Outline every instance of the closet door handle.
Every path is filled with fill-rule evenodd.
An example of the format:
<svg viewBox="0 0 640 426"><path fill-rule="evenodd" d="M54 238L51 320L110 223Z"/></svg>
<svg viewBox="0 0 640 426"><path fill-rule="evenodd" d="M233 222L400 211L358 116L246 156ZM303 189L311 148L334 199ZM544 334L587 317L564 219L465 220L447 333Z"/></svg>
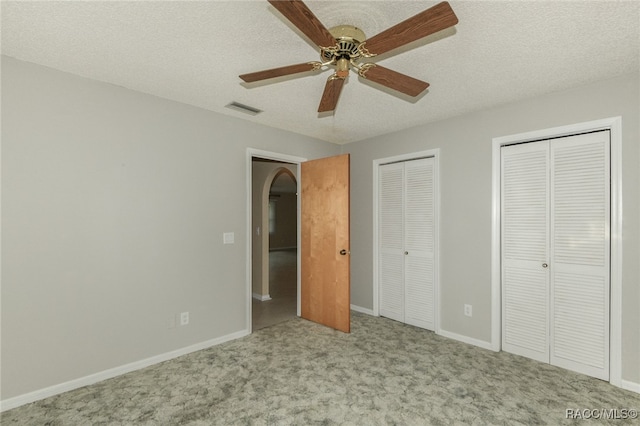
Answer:
<svg viewBox="0 0 640 426"><path fill-rule="evenodd" d="M405 251L404 254L407 255L409 254L408 251Z"/></svg>
<svg viewBox="0 0 640 426"><path fill-rule="evenodd" d="M548 264L547 263L543 263L542 266L544 268L548 268Z"/></svg>
<svg viewBox="0 0 640 426"><path fill-rule="evenodd" d="M349 253L350 255L350 251L345 250L347 249L342 249L339 253L340 255L344 255L343 256L348 254Z"/></svg>

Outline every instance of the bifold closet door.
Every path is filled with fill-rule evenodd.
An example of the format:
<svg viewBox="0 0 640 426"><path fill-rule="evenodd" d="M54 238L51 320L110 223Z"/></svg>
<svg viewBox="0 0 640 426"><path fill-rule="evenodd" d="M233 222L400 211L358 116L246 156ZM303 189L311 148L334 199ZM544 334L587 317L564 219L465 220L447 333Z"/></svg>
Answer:
<svg viewBox="0 0 640 426"><path fill-rule="evenodd" d="M379 311L381 316L404 322L405 299L404 282L404 163L393 163L379 166L379 192L378 196L379 212L379 227L378 231L379 247Z"/></svg>
<svg viewBox="0 0 640 426"><path fill-rule="evenodd" d="M551 295L550 302L551 326L550 363L605 380L609 380L610 258L610 166L609 130L557 139L550 144L551 178L550 269Z"/></svg>
<svg viewBox="0 0 640 426"><path fill-rule="evenodd" d="M503 350L544 362L549 362L549 276L548 272L549 250L549 178L548 141L502 147L501 167L502 273L502 320L503 324L502 343Z"/></svg>
<svg viewBox="0 0 640 426"><path fill-rule="evenodd" d="M435 330L435 276L434 272L435 230L435 197L434 158L427 158L379 166L379 262L380 315L431 330Z"/></svg>
<svg viewBox="0 0 640 426"><path fill-rule="evenodd" d="M428 158L405 162L405 209L404 228L405 304L405 323L435 331L435 320L434 307L435 301L434 272L434 158Z"/></svg>
<svg viewBox="0 0 640 426"><path fill-rule="evenodd" d="M511 146L502 147L501 174L503 350L508 351L606 380L609 376L609 263L610 190L609 131L597 132Z"/></svg>

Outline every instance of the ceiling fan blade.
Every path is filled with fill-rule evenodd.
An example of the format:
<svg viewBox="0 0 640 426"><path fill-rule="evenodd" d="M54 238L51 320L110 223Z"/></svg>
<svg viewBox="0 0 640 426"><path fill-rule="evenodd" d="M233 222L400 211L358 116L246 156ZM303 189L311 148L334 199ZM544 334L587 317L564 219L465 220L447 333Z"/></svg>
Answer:
<svg viewBox="0 0 640 426"><path fill-rule="evenodd" d="M372 54L381 54L412 42L452 26L458 23L458 19L447 1L438 4L366 40L364 47Z"/></svg>
<svg viewBox="0 0 640 426"><path fill-rule="evenodd" d="M318 112L324 112L331 111L335 110L345 79L343 78L338 78L331 76L327 81L320 103L318 110Z"/></svg>
<svg viewBox="0 0 640 426"><path fill-rule="evenodd" d="M417 96L429 87L429 83L422 81L406 75L381 66L373 63L370 67L364 67L360 75L364 78L375 82L405 94L413 97Z"/></svg>
<svg viewBox="0 0 640 426"><path fill-rule="evenodd" d="M316 70L319 70L320 62L310 62L308 63L304 63L292 65L271 69L240 75L239 77L247 83L278 77L294 74Z"/></svg>
<svg viewBox="0 0 640 426"><path fill-rule="evenodd" d="M319 47L330 47L336 45L336 40L326 28L304 3L300 0L267 0L272 5L290 21L295 26L301 31Z"/></svg>

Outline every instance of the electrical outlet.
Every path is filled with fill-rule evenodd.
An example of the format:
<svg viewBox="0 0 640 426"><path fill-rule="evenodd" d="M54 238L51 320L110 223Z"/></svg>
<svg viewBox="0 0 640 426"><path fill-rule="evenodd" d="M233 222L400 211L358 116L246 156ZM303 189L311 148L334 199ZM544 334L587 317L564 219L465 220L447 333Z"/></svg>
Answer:
<svg viewBox="0 0 640 426"><path fill-rule="evenodd" d="M189 323L189 312L182 312L180 315L180 324L181 326L188 325Z"/></svg>
<svg viewBox="0 0 640 426"><path fill-rule="evenodd" d="M464 306L464 315L470 317L472 317L472 305L466 304Z"/></svg>

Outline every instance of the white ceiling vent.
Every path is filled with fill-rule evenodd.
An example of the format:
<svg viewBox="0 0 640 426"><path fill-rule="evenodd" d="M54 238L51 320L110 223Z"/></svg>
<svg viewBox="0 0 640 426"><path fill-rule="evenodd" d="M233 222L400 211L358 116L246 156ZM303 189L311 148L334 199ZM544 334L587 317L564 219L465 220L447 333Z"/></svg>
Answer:
<svg viewBox="0 0 640 426"><path fill-rule="evenodd" d="M251 115L255 116L256 115L263 112L262 110L243 104L234 101L226 105L226 107L232 109Z"/></svg>

